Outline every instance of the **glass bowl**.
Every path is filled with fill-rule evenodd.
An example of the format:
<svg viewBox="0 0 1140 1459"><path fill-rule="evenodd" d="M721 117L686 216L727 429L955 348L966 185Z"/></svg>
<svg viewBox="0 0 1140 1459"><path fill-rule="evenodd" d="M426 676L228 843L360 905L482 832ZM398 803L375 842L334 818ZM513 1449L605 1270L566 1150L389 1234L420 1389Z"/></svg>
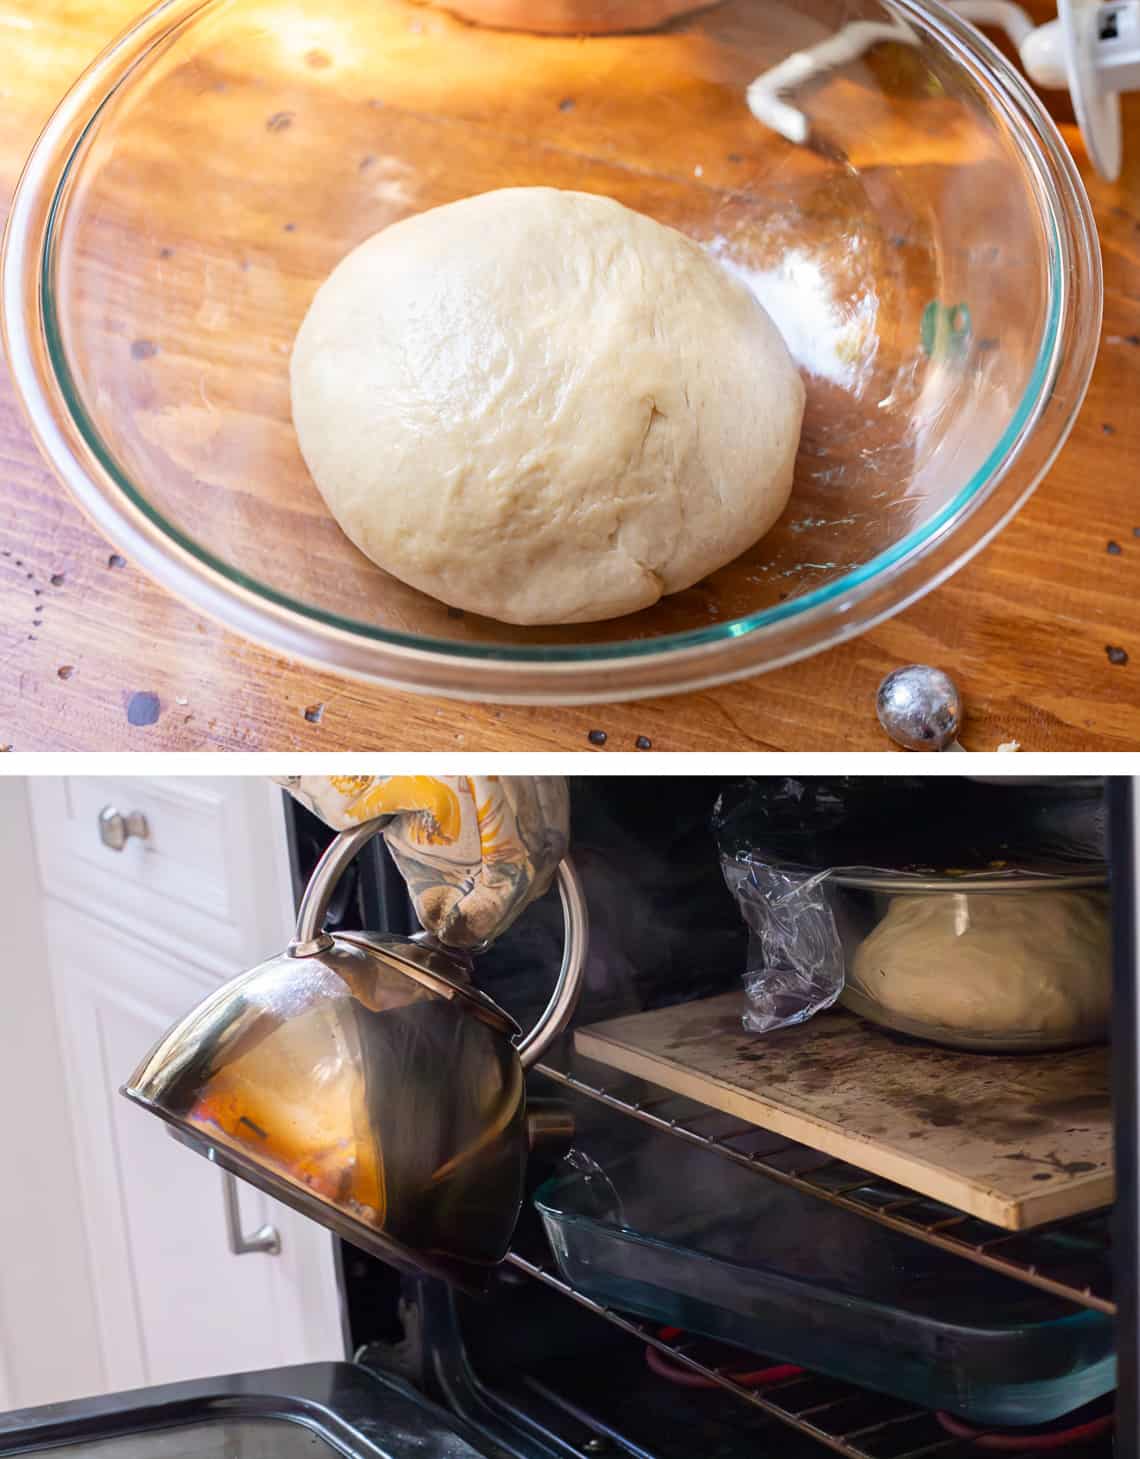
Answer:
<svg viewBox="0 0 1140 1459"><path fill-rule="evenodd" d="M106 50L67 95L34 148L13 203L2 270L5 334L15 381L39 444L83 507L120 550L179 596L241 633L310 663L403 688L506 702L590 702L689 689L771 668L852 636L928 591L977 551L1025 500L1061 445L1085 391L1098 341L1102 288L1094 222L1075 167L1057 131L1028 87L983 36L933 0L722 0L649 32L578 37L490 29L405 0L167 0ZM781 326L807 382L807 411L792 500L779 525L749 552L697 585L635 615L586 626L522 629L448 608L377 569L342 536L306 472L291 427L287 362L295 332L319 283L350 248L399 217L491 188L538 184L606 193L690 234L747 279ZM790 142L751 114L745 92L759 74L859 19L892 27L892 37L783 97L805 119L805 141Z"/></svg>
<svg viewBox="0 0 1140 1459"><path fill-rule="evenodd" d="M854 870L834 872L827 880L828 898L843 951L846 978L839 1002L855 1013L887 1028L941 1045L980 1052L1037 1052L1108 1042L1112 974L1110 908L1105 871L1043 876L1028 872L914 874ZM953 999L941 996L953 984Z"/></svg>

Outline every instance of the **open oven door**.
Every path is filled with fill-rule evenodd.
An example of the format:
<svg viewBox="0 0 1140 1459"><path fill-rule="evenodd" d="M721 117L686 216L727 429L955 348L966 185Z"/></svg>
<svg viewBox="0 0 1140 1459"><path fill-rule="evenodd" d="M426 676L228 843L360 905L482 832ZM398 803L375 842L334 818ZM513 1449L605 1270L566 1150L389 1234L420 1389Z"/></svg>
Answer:
<svg viewBox="0 0 1140 1459"><path fill-rule="evenodd" d="M506 1451L479 1436L396 1379L375 1375L352 1363L320 1363L143 1388L124 1393L0 1413L0 1456L51 1450L54 1459L509 1459Z"/></svg>
<svg viewBox="0 0 1140 1459"><path fill-rule="evenodd" d="M1108 779L1110 858L1113 882L1114 971L1112 1056L1114 1083L1116 1189L1113 1250L1117 1361L1116 1453L1119 1459L1140 1459L1140 1196L1140 778L1119 776Z"/></svg>

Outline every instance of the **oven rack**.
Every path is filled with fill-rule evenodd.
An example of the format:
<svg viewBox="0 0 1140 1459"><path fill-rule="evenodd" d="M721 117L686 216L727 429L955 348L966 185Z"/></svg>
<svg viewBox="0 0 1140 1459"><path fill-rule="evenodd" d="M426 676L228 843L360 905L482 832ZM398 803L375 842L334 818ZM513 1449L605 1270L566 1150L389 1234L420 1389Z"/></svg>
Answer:
<svg viewBox="0 0 1140 1459"><path fill-rule="evenodd" d="M573 1301L726 1392L762 1411L767 1416L849 1459L922 1459L937 1454L942 1459L953 1459L970 1451L976 1456L975 1440L951 1436L928 1410L870 1393L857 1387L807 1373L769 1385L762 1390L746 1388L688 1351L697 1339L662 1339L651 1325L607 1307L573 1288L551 1268L511 1251L505 1260L516 1268Z"/></svg>
<svg viewBox="0 0 1140 1459"><path fill-rule="evenodd" d="M1113 1316L1117 1309L1112 1297L1109 1213L1103 1211L1065 1219L1028 1232L1009 1232L828 1156L640 1080L622 1079L607 1087L549 1063L539 1063L534 1070L566 1088L663 1133L708 1150L767 1177L990 1270L1079 1305ZM600 1070L606 1067L576 1057L574 1061ZM1063 1261L1059 1253L1067 1245L1069 1254Z"/></svg>

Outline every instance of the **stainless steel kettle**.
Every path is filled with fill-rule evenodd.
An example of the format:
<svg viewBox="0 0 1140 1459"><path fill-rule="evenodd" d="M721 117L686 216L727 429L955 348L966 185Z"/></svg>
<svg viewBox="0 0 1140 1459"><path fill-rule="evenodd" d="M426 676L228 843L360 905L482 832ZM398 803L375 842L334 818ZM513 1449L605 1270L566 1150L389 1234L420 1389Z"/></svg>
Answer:
<svg viewBox="0 0 1140 1459"><path fill-rule="evenodd" d="M587 918L580 883L569 860L557 873L565 926L563 958L553 995L534 1028L522 1038L516 1022L470 982L470 961L420 934L412 938L322 929L330 898L342 872L383 823L372 822L337 835L319 863L303 896L293 942L283 953L227 982L172 1028L131 1077L121 1093L166 1121L180 1139L212 1161L400 1268L425 1270L471 1286L471 1267L486 1267L504 1257L521 1207L529 1142L540 1113L528 1119L524 1074L566 1025L576 1005L587 943Z"/></svg>

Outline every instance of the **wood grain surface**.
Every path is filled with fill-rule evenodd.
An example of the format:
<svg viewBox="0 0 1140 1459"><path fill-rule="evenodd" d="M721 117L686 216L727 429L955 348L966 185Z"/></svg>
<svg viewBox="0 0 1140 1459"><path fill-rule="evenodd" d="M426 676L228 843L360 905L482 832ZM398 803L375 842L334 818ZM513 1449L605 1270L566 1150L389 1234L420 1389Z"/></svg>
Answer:
<svg viewBox="0 0 1140 1459"><path fill-rule="evenodd" d="M574 1032L576 1052L835 1157L1007 1229L1025 1229L1111 1203L1113 1192L1113 1144L1107 1048L1025 1056L971 1054L896 1039L847 1011L835 1009L797 1027L757 1036L741 1028L747 998L740 992L611 1020Z"/></svg>
<svg viewBox="0 0 1140 1459"><path fill-rule="evenodd" d="M1106 291L1102 348L1089 396L1066 448L1027 508L970 566L908 611L849 644L787 669L724 688L630 705L559 709L471 706L387 692L284 660L202 618L152 583L91 527L42 461L26 430L6 373L0 366L0 744L10 749L424 750L790 750L889 749L873 718L873 690L886 670L912 660L936 663L955 676L967 701L964 746L985 751L1014 739L1026 750L1129 750L1140 742L1140 101L1126 98L1125 172L1113 187L1095 178L1063 102L1056 112L1090 189L1101 235ZM22 161L56 100L94 53L132 19L138 0L0 0L0 32L8 61L0 82L0 207L5 214Z"/></svg>

